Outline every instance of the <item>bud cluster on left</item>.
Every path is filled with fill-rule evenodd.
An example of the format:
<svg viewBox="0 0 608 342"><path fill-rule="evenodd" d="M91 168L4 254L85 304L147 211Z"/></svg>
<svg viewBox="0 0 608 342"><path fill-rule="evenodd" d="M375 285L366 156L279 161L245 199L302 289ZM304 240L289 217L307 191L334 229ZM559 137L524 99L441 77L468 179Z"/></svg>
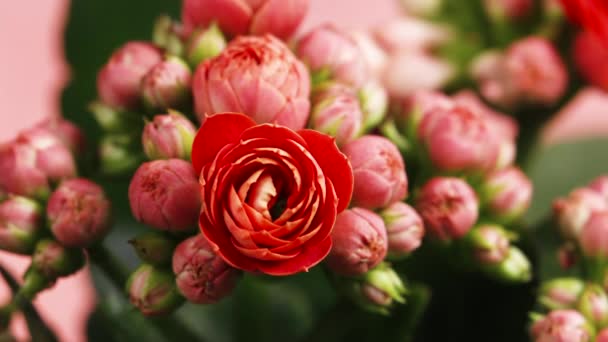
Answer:
<svg viewBox="0 0 608 342"><path fill-rule="evenodd" d="M82 268L85 262L85 250L101 241L110 229L110 203L101 187L89 180L77 177L77 161L84 147L83 135L78 128L69 122L61 119L52 119L19 133L16 138L0 147L0 213L0 249L12 253L31 256L31 264L23 276L23 283L10 302L2 311L5 319L25 303L31 301L41 291L52 286L59 278L69 276Z"/></svg>

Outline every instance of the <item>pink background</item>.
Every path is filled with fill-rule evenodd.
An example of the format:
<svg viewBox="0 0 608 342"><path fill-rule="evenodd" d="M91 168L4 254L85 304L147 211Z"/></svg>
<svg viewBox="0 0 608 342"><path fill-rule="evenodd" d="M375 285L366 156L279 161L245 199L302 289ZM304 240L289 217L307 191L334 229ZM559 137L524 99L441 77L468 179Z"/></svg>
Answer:
<svg viewBox="0 0 608 342"><path fill-rule="evenodd" d="M0 142L10 139L18 130L31 125L49 115L59 115L58 96L62 87L69 78L69 69L63 60L62 39L63 24L68 4L68 0L22 0L18 1L0 1L0 41L4 49L0 57L0 102L2 110L0 117ZM94 293L86 270L73 277L59 281L54 289L39 296L36 304L51 327L59 333L62 341L84 341L85 313L92 309L94 302ZM545 135L546 141L553 142L564 139L592 135L599 135L608 133L608 100L602 92L590 89L583 92L548 128ZM365 27L379 24L398 14L396 1L386 0L373 2L373 16L369 15L371 3L367 0L311 0L311 10L305 27L309 27L324 21L336 21L348 28ZM27 264L27 259L0 253L0 263L13 271L15 275L20 275ZM25 338L23 329L15 328L19 337ZM22 326L23 321L14 323Z"/></svg>

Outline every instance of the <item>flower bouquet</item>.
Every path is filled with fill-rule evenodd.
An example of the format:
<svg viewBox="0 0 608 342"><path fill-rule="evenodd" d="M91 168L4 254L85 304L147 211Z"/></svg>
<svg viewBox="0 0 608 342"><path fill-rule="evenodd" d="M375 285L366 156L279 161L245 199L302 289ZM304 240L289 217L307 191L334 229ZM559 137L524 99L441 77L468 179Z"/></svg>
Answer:
<svg viewBox="0 0 608 342"><path fill-rule="evenodd" d="M0 269L13 290L12 300L0 309L1 324L5 331L14 313L24 312L34 341L56 340L30 303L36 295L89 264L100 300L88 323L88 340L315 341L370 340L431 341L445 339L476 341L608 341L608 177L598 177L608 164L577 178L558 167L585 167L580 151L556 154L555 162L538 162L552 153L539 144L540 129L588 83L608 91L608 7L601 1L466 0L402 0L400 17L367 30L351 31L331 22L304 29L300 28L310 4L308 0L187 0L174 4L160 2L122 4L125 13L115 13L118 2L73 2L66 37L67 56L76 71L72 84L63 92L65 119L51 119L24 131L0 149L0 249L31 256L31 264L20 283ZM596 178L588 186L564 193L574 182ZM105 29L112 33L108 42L96 35ZM552 195L532 196L539 186ZM111 12L115 32L107 26Z"/></svg>

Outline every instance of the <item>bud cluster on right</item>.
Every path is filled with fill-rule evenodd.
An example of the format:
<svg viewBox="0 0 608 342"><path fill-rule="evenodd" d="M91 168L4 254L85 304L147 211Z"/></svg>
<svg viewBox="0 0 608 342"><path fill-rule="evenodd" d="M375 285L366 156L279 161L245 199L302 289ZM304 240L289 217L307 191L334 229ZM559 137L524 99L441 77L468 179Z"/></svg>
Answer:
<svg viewBox="0 0 608 342"><path fill-rule="evenodd" d="M557 255L560 266L564 269L569 269L578 265L582 271L581 277L558 278L547 281L541 285L538 300L538 306L546 315L536 313L532 314L533 323L531 329L532 336L537 341L553 340L578 342L595 341L601 342L608 341L608 186L608 176L600 176L584 187L576 188L566 196L555 200L553 205L554 221L563 240L563 244Z"/></svg>

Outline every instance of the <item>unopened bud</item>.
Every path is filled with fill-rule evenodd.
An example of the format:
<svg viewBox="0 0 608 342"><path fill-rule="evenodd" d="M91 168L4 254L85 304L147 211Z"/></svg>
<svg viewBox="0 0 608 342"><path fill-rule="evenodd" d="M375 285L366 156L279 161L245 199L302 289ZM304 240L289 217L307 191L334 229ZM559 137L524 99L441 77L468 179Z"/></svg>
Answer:
<svg viewBox="0 0 608 342"><path fill-rule="evenodd" d="M387 232L381 217L369 210L360 208L355 208L344 211L337 216L335 225L332 234L333 245L327 260L328 266L335 272L341 275L353 276L365 273L380 263L385 258L387 251Z"/></svg>
<svg viewBox="0 0 608 342"><path fill-rule="evenodd" d="M397 202L379 212L384 221L387 230L388 240L388 256L392 258L400 258L408 255L420 246L425 232L423 223L421 218L415 210L410 206L402 202Z"/></svg>
<svg viewBox="0 0 608 342"><path fill-rule="evenodd" d="M196 133L196 129L192 123L185 117L179 113L171 110L168 114L155 116L153 120L145 125L142 137L142 143L144 151L149 159L167 159L176 158L190 160L193 140Z"/></svg>
<svg viewBox="0 0 608 342"><path fill-rule="evenodd" d="M132 273L127 283L127 290L131 303L143 314L147 316L161 315L170 313L182 304L183 300L178 291L175 282L175 278L171 272L160 269L148 264L143 264Z"/></svg>
<svg viewBox="0 0 608 342"><path fill-rule="evenodd" d="M83 267L85 260L83 251L79 248L70 248L62 246L59 242L49 239L39 241L32 256L32 267L42 273L47 279L52 280L70 275L74 273Z"/></svg>
<svg viewBox="0 0 608 342"><path fill-rule="evenodd" d="M378 82L368 82L358 91L358 95L361 109L363 113L363 127L364 131L370 131L381 123L384 119L386 115L388 107L388 102L389 100L387 91Z"/></svg>
<svg viewBox="0 0 608 342"><path fill-rule="evenodd" d="M134 137L126 134L114 134L103 137L100 143L100 148L101 170L104 174L111 175L121 175L133 170L143 161L144 155L138 151L140 144Z"/></svg>
<svg viewBox="0 0 608 342"><path fill-rule="evenodd" d="M193 230L196 226L201 205L199 183L193 167L190 163L180 159L170 159L166 160L158 160L142 164L133 176L129 189L129 199L132 213L138 221L158 229L177 233L181 233Z"/></svg>
<svg viewBox="0 0 608 342"><path fill-rule="evenodd" d="M361 134L362 130L363 117L357 96L351 88L335 83L324 86L315 94L311 118L311 127L316 130L336 138L336 143L341 146L355 139Z"/></svg>
<svg viewBox="0 0 608 342"><path fill-rule="evenodd" d="M408 191L408 180L402 155L394 144L389 140L383 137L374 135L365 135L345 145L342 150L349 159L353 168L354 180L354 187L351 205L371 209L382 208L406 198Z"/></svg>
<svg viewBox="0 0 608 342"><path fill-rule="evenodd" d="M71 247L86 247L101 240L109 231L111 227L110 217L110 202L100 186L88 180L80 178L62 182L55 192L51 195L47 208L47 216L51 230L56 239L64 245Z"/></svg>
<svg viewBox="0 0 608 342"><path fill-rule="evenodd" d="M531 331L534 342L556 341L565 342L591 342L594 334L594 329L585 319L580 313L574 310L555 310L545 316L538 317L532 326Z"/></svg>
<svg viewBox="0 0 608 342"><path fill-rule="evenodd" d="M152 67L142 80L141 90L144 102L148 107L159 109L180 108L186 105L190 99L191 95L190 89L192 76L188 65L178 57L172 56Z"/></svg>
<svg viewBox="0 0 608 342"><path fill-rule="evenodd" d="M0 249L14 253L25 254L30 254L33 250L37 240L40 235L43 222L41 206L36 202L27 198L15 196L5 200L0 203Z"/></svg>
<svg viewBox="0 0 608 342"><path fill-rule="evenodd" d="M158 266L169 265L171 262L174 250L177 244L174 240L159 232L146 232L141 234L129 241L136 253L143 262Z"/></svg>
<svg viewBox="0 0 608 342"><path fill-rule="evenodd" d="M470 242L474 259L482 265L488 265L501 263L508 257L510 249L510 236L502 227L495 225L483 225L473 229L468 238Z"/></svg>
<svg viewBox="0 0 608 342"><path fill-rule="evenodd" d="M531 266L530 262L523 252L516 247L512 246L509 250L507 257L500 263L492 265L487 265L484 269L487 273L498 280L510 283L521 283L528 282L531 278Z"/></svg>
<svg viewBox="0 0 608 342"><path fill-rule="evenodd" d="M140 103L140 85L143 78L151 68L162 60L162 53L159 48L151 44L144 42L128 42L113 53L107 64L100 71L97 78L97 87L99 96L103 103L117 109L136 109Z"/></svg>
<svg viewBox="0 0 608 342"><path fill-rule="evenodd" d="M199 29L193 32L188 41L186 51L186 58L191 66L195 67L200 63L206 60L214 57L220 54L226 46L226 40L220 29L216 24L213 24L205 29Z"/></svg>
<svg viewBox="0 0 608 342"><path fill-rule="evenodd" d="M496 171L491 173L487 176L482 188L483 195L487 210L493 215L493 218L500 222L507 224L519 219L527 210L531 202L533 190L532 184L528 177L518 168L514 167L510 167L505 169Z"/></svg>
<svg viewBox="0 0 608 342"><path fill-rule="evenodd" d="M577 306L578 311L586 317L590 323L599 328L607 327L608 323L608 297L603 288L598 285L589 283L585 288L580 296Z"/></svg>
<svg viewBox="0 0 608 342"><path fill-rule="evenodd" d="M212 247L207 240L201 233L184 241L177 247L173 256L173 270L176 276L176 281L178 289L182 295L192 302L200 304L207 304L214 303L231 294L240 278L241 271L231 267L216 253L216 248Z"/></svg>
<svg viewBox="0 0 608 342"><path fill-rule="evenodd" d="M390 309L395 302L401 303L405 303L406 288L398 274L387 264L384 263L379 265L364 275L359 279L348 279L348 294L358 306L370 312L388 315Z"/></svg>
<svg viewBox="0 0 608 342"><path fill-rule="evenodd" d="M430 235L440 240L446 241L461 238L467 234L477 221L479 213L479 203L476 194L469 184L462 179L449 177L438 177L432 179L423 186L417 199L416 207L424 221L425 227Z"/></svg>
<svg viewBox="0 0 608 342"><path fill-rule="evenodd" d="M584 282L576 278L557 278L543 284L540 290L539 303L549 310L566 309L573 308L577 303L577 301L585 286Z"/></svg>

